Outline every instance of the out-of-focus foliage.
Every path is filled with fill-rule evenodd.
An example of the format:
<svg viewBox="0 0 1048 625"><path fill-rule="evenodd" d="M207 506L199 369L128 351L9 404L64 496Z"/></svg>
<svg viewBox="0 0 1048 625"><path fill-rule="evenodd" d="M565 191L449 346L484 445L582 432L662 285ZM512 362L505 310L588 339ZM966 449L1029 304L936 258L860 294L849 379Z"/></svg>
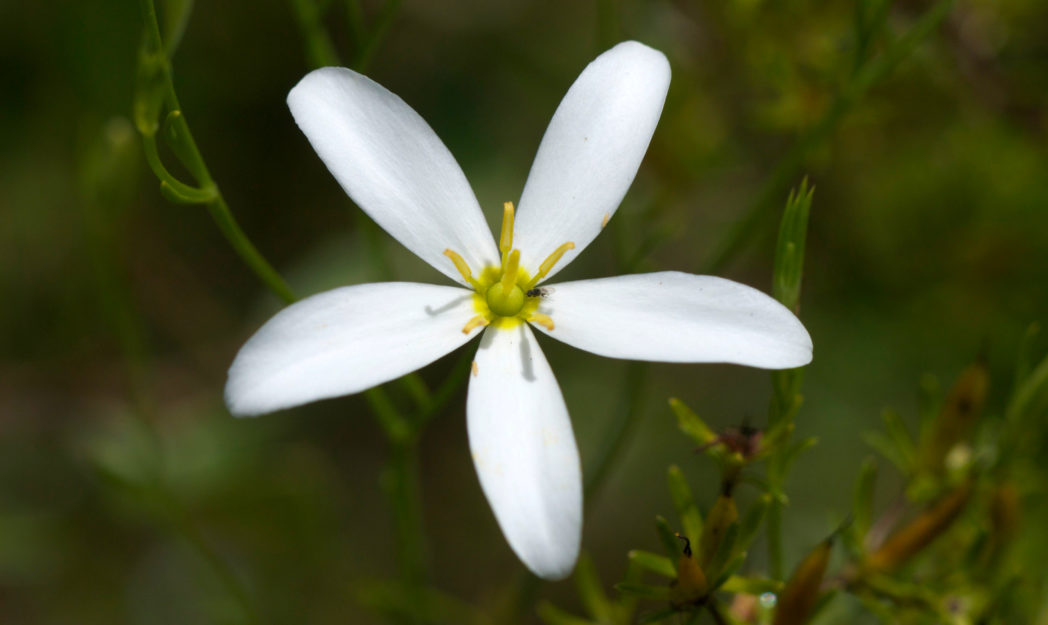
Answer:
<svg viewBox="0 0 1048 625"><path fill-rule="evenodd" d="M436 275L361 218L294 126L283 100L290 86L332 52L399 94L428 120L462 164L493 224L505 200L516 200L545 125L566 88L590 58L620 39L635 38L667 53L674 75L666 108L638 178L605 235L565 272L565 279L610 275L618 270L707 269L770 291L780 206L805 173L817 191L809 219L800 312L815 342L815 362L804 371L804 401L789 437L796 446L817 435L819 444L795 456L782 504L741 483L737 542L753 506L768 506L763 524L781 516L783 577L850 512L854 523L842 533L852 565L893 543L861 539L862 531L898 528L941 505L954 469L976 463L980 476L946 539L926 548L986 565L986 571L1029 570L1048 559L1044 456L1048 441L1046 341L1026 331L1048 311L1048 5L1038 0L961 0L895 64L883 60L936 4L909 0L823 3L799 0L532 2L169 2L159 6L164 42L179 41L172 76L193 137L239 226L299 294L385 277L429 280ZM745 421L762 425L769 398L798 390L792 377L770 386L764 373L721 366L652 366L645 373L544 342L570 407L587 475L597 475L586 510L583 560L575 584L538 585L524 576L483 500L467 452L461 394L454 394L416 442L427 545L409 548L434 588L422 592L393 583L404 555L383 494L403 483L387 470L388 440L362 397L339 399L256 420L232 420L220 403L225 371L240 343L280 304L234 254L202 206L168 204L146 164L132 106L143 21L135 3L86 1L0 4L0 294L0 618L4 623L387 622L511 623L585 613L600 623L625 623L637 597L614 594L628 548L637 547L625 583L642 585L641 570L677 573L680 532L698 546L723 476L678 431L664 398L674 395L705 418L712 437ZM877 577L834 600L820 618L874 612L930 574L934 592L961 587L967 607L1048 619L1045 589L1013 578L955 578L882 552ZM942 424L937 379L954 380L981 353L989 384L980 421ZM726 592L778 592L780 582L729 571L732 552L716 562ZM899 472L859 468L871 442ZM454 365L455 355L421 372L434 387ZM194 178L163 145L158 153L181 180ZM767 546L758 538L746 562L765 571ZM682 514L651 532L651 517L675 508ZM621 422L629 430L620 445L607 433ZM329 48L306 36L311 27L328 35ZM879 520L904 499L895 523ZM665 568L659 536L675 553ZM919 411L907 410L922 378ZM834 560L827 576L845 575Z"/></svg>

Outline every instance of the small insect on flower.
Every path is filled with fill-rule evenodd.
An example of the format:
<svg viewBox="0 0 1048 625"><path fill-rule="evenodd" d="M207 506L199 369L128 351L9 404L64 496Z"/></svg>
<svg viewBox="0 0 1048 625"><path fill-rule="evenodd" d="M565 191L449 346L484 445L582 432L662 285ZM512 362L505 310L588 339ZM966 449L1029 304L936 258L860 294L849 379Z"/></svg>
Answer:
<svg viewBox="0 0 1048 625"><path fill-rule="evenodd" d="M531 289L526 292L526 297L538 297L543 298L548 296L554 293L554 287L537 287Z"/></svg>

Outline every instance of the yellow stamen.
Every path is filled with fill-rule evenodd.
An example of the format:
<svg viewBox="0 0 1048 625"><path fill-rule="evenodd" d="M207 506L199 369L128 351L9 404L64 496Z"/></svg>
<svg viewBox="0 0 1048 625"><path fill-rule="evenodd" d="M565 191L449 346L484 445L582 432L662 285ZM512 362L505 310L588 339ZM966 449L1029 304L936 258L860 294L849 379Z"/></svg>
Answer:
<svg viewBox="0 0 1048 625"><path fill-rule="evenodd" d="M514 210L514 206L512 202L505 202L499 247L502 257L502 264L505 265L507 261L508 255L512 249L514 221L515 215Z"/></svg>
<svg viewBox="0 0 1048 625"><path fill-rule="evenodd" d="M554 323L551 317L547 315L539 313L533 313L528 316L527 320L538 324L544 327L549 331L554 331Z"/></svg>
<svg viewBox="0 0 1048 625"><path fill-rule="evenodd" d="M473 278L470 268L462 256L450 249L445 249L443 253L446 256L451 260L466 282L471 285L474 289L479 289L480 287L479 283Z"/></svg>
<svg viewBox="0 0 1048 625"><path fill-rule="evenodd" d="M537 273L527 285L529 289L535 286L541 279L545 277L566 252L575 248L574 242L566 242L560 246L542 262Z"/></svg>
<svg viewBox="0 0 1048 625"><path fill-rule="evenodd" d="M464 334L469 334L470 332L478 327L485 326L489 325L489 321L482 316L478 315L473 318L463 327L462 332Z"/></svg>
<svg viewBox="0 0 1048 625"><path fill-rule="evenodd" d="M501 283L503 292L508 294L515 285L519 268L520 254L520 250L513 250L509 253L507 261L503 264L503 274L501 279Z"/></svg>

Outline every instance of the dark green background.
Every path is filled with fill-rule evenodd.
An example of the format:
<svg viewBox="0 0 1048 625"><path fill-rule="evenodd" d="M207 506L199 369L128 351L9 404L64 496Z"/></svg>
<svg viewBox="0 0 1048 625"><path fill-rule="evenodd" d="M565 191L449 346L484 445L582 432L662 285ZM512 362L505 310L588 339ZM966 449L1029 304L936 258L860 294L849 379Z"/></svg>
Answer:
<svg viewBox="0 0 1048 625"><path fill-rule="evenodd" d="M0 3L0 619L5 623L236 623L241 617L213 574L172 527L170 518L185 518L243 579L266 622L370 623L359 601L368 582L396 575L389 515L379 484L386 456L384 437L359 398L342 398L254 420L233 420L220 402L226 369L241 343L279 306L232 253L202 208L164 202L145 163L129 118L141 18L135 2ZM1018 342L1030 321L1048 321L1048 5L1038 0L959 1L944 24L802 155L800 170L816 185L801 314L816 345L797 427L821 442L795 466L785 532L789 566L846 513L859 460L870 451L860 439L889 404L914 417L917 382L928 371L946 384L983 349L992 367L991 414L1008 391ZM853 2L710 0L682 2L508 2L407 0L367 73L407 101L430 123L462 165L493 225L505 200L517 200L546 123L564 92L588 61L617 40L635 38L666 53L674 71L669 96L650 150L613 224L558 280L613 275L615 240L630 255L652 234L660 241L641 267L698 271L792 146L821 119L855 64ZM173 64L181 103L209 167L246 232L300 294L378 278L378 265L367 253L359 216L292 122L284 96L309 67L290 2L199 2ZM672 512L663 477L667 464L680 463L704 505L716 495L715 469L677 432L665 398L678 395L716 426L764 420L769 386L766 372L719 365L653 365L639 421L586 516L583 541L607 584L620 579L630 547L657 549L652 516ZM502 601L523 570L498 531L468 458L462 392L422 440L423 501L436 586L488 609ZM625 365L542 340L571 410L584 464L592 458L618 401ZM717 273L769 292L773 238L784 189L745 249ZM382 235L398 279L444 282L442 277ZM874 52L909 27L930 3L895 1ZM325 19L341 52L350 47L342 6L335 2ZM539 590L568 608L575 603L570 583ZM148 478L160 470L177 503L158 500ZM439 382L454 356L421 371L426 380Z"/></svg>

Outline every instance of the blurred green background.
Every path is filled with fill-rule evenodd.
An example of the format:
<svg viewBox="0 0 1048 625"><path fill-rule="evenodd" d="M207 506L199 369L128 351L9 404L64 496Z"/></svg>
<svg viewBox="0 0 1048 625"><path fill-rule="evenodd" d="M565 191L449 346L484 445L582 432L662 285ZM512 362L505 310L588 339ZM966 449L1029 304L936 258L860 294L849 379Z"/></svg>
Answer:
<svg viewBox="0 0 1048 625"><path fill-rule="evenodd" d="M666 53L674 71L666 107L641 171L609 229L559 280L618 274L616 258L638 258L637 269L704 270L750 206L760 215L743 246L717 265L716 273L769 291L775 227L787 193L806 173L815 187L801 315L815 340L798 433L820 438L793 471L785 531L789 567L848 511L852 481L868 448L861 438L889 404L913 417L918 380L929 372L948 384L982 350L993 371L991 413L1008 391L1019 339L1031 321L1048 322L1048 7L1042 0L960 0L938 28L866 91L842 98L861 58L876 58L932 5L924 0L892 2L883 30L865 45L856 34L856 3L770 0L507 2L405 0L373 56L368 74L412 105L450 146L494 226L505 200L517 200L545 126L559 100L586 63L619 39L637 39ZM168 204L146 165L129 115L142 20L135 2L0 3L0 474L0 621L7 623L239 623L244 616L209 557L228 566L265 622L372 623L373 582L396 576L395 539L381 484L388 454L384 436L359 396L339 399L249 421L230 418L221 401L226 369L241 343L281 305L236 258L201 207ZM173 64L183 109L206 161L245 232L301 295L383 277L367 240L369 229L298 131L284 103L286 93L311 66L292 2L197 2ZM726 365L651 365L637 419L586 514L583 543L607 584L620 579L630 547L657 548L651 517L672 511L664 485L666 464L681 464L703 503L717 496L715 470L677 430L665 399L677 395L717 426L763 421L769 393L767 373ZM513 600L524 571L499 533L470 464L461 390L420 441L421 494L435 586L490 611ZM585 466L591 467L621 406L626 366L540 339L567 398ZM442 281L438 274L381 233L378 242L399 280ZM321 17L343 59L353 47L343 4L332 0ZM575 606L570 582L538 586L537 595ZM424 379L438 384L459 353L422 370ZM364 1L364 15L373 25L384 8Z"/></svg>

